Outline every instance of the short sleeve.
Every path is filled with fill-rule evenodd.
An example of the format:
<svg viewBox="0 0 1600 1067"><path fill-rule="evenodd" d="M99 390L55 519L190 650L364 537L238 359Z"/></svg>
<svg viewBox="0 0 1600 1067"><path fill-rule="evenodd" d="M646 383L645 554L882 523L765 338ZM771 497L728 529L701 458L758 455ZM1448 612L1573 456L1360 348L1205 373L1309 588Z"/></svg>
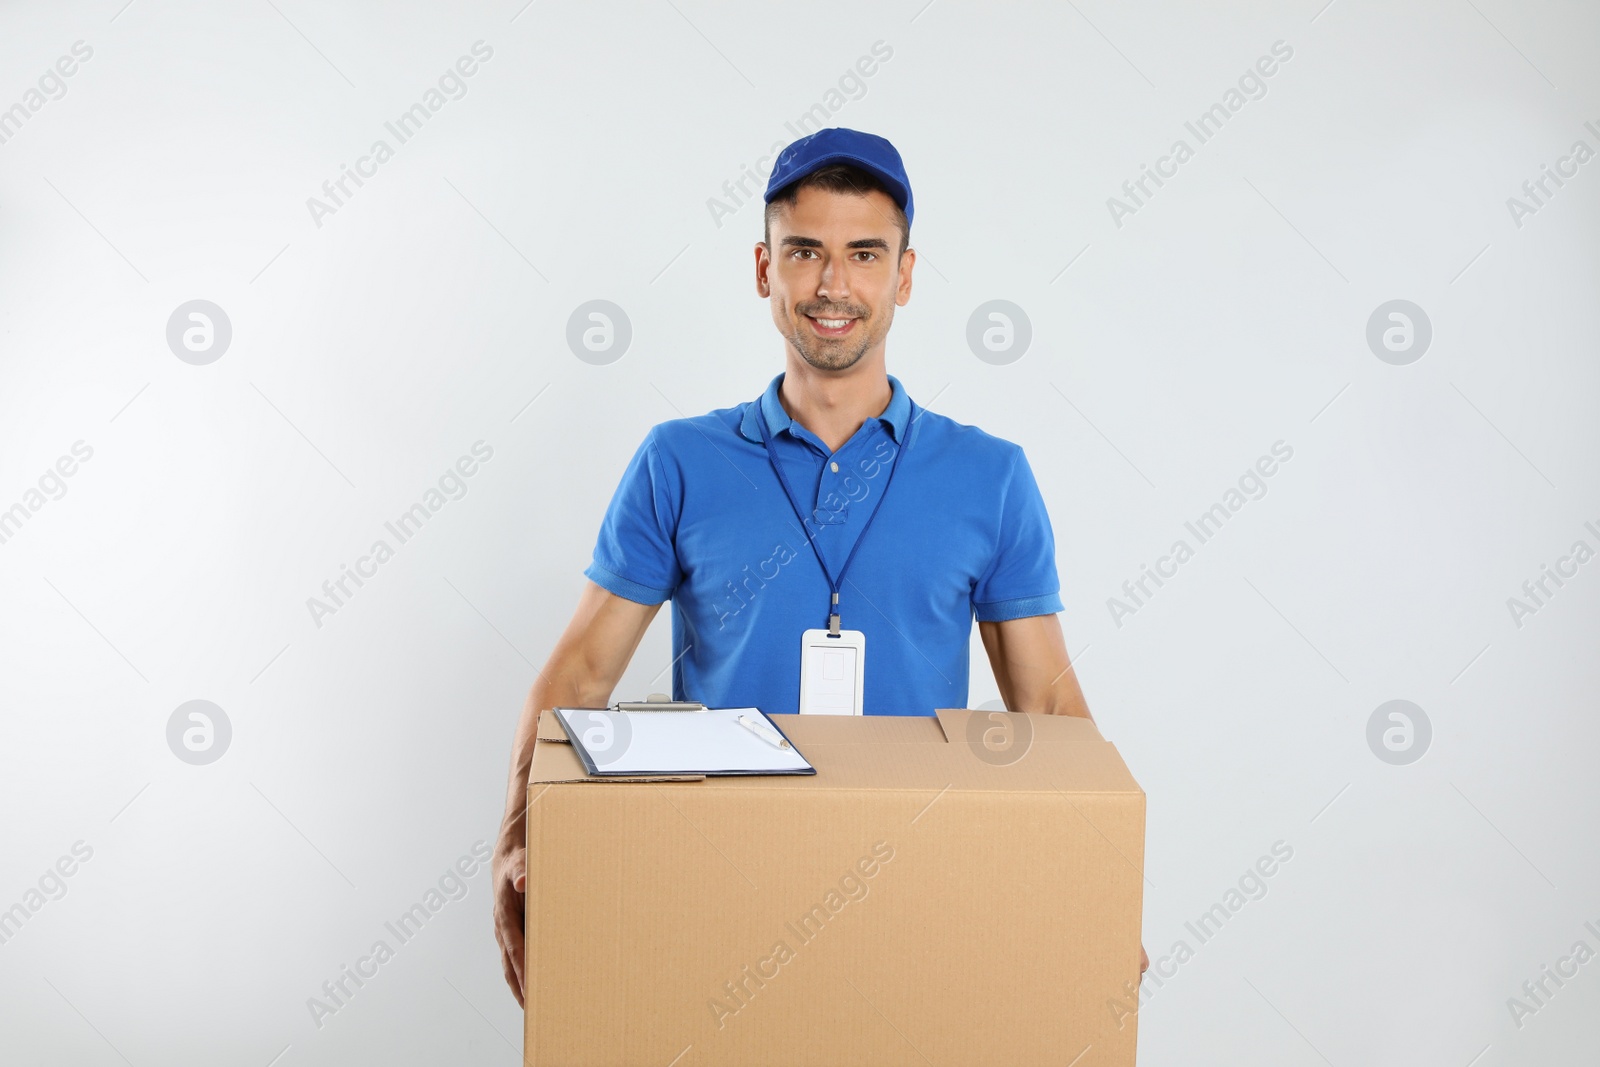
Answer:
<svg viewBox="0 0 1600 1067"><path fill-rule="evenodd" d="M1060 586L1055 560L1055 542L1046 507L1024 452L1018 447L1002 492L997 539L993 559L974 587L972 597L974 614L979 621L996 622L1060 612L1064 609L1059 595Z"/></svg>
<svg viewBox="0 0 1600 1067"><path fill-rule="evenodd" d="M585 576L615 595L643 604L658 604L670 598L682 578L675 551L675 535L681 495L669 478L653 428L632 458L609 505L598 536L591 565L584 572Z"/></svg>

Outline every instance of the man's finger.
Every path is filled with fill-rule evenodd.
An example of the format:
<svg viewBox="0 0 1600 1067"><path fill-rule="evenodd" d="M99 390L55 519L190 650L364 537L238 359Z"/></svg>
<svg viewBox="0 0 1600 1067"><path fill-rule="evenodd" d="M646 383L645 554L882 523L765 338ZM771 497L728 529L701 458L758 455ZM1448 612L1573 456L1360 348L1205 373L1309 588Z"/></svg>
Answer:
<svg viewBox="0 0 1600 1067"><path fill-rule="evenodd" d="M516 979L519 1003L522 1001L525 989L525 981L523 973L525 946L522 930L518 928L513 931L511 942L508 946L508 953L511 957Z"/></svg>
<svg viewBox="0 0 1600 1067"><path fill-rule="evenodd" d="M519 981L512 968L510 955L503 949L502 954L502 965L505 978L520 1006L525 1006L523 993Z"/></svg>
<svg viewBox="0 0 1600 1067"><path fill-rule="evenodd" d="M510 958L514 971L520 1001L525 988L525 983L523 971L524 963L525 943L522 916L522 898L518 893L508 904L513 910L505 917L506 935L504 941L506 953Z"/></svg>
<svg viewBox="0 0 1600 1067"><path fill-rule="evenodd" d="M523 963L524 939L522 924L523 897L502 883L496 895L494 915L497 938L502 950L503 964L507 981L521 1005L524 1001Z"/></svg>
<svg viewBox="0 0 1600 1067"><path fill-rule="evenodd" d="M520 894L525 893L526 879L526 848L519 847L509 855L505 867L505 872L516 892Z"/></svg>

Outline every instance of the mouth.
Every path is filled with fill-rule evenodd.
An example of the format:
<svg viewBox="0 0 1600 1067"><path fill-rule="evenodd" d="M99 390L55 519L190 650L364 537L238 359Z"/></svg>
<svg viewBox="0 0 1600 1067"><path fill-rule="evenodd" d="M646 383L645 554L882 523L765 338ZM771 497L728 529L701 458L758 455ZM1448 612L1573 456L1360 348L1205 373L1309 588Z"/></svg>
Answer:
<svg viewBox="0 0 1600 1067"><path fill-rule="evenodd" d="M854 318L824 318L806 315L814 333L821 337L828 338L841 338L847 336L853 329L858 320Z"/></svg>

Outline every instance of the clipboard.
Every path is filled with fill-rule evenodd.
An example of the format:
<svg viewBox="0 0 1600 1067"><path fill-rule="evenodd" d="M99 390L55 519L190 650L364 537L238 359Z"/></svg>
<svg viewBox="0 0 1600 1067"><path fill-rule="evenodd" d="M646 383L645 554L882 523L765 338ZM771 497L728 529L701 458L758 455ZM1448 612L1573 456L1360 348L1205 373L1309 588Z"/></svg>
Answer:
<svg viewBox="0 0 1600 1067"><path fill-rule="evenodd" d="M668 713L654 707L642 711L619 705L612 708L552 708L589 777L699 776L815 775L816 770L770 717L756 708L709 709L703 705L685 706Z"/></svg>

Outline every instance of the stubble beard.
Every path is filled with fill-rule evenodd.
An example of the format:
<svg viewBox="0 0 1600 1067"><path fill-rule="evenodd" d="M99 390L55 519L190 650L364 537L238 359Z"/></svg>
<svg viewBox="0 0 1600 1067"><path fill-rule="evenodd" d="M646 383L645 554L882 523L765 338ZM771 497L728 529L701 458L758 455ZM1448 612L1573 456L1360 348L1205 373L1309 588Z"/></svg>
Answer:
<svg viewBox="0 0 1600 1067"><path fill-rule="evenodd" d="M794 334L790 339L792 345L808 365L819 370L830 371L840 371L849 369L858 363L879 339L866 327L870 319L865 316L857 316L857 328L862 332L862 338L854 347L820 338L809 332L806 324L806 313L796 311L797 326Z"/></svg>

